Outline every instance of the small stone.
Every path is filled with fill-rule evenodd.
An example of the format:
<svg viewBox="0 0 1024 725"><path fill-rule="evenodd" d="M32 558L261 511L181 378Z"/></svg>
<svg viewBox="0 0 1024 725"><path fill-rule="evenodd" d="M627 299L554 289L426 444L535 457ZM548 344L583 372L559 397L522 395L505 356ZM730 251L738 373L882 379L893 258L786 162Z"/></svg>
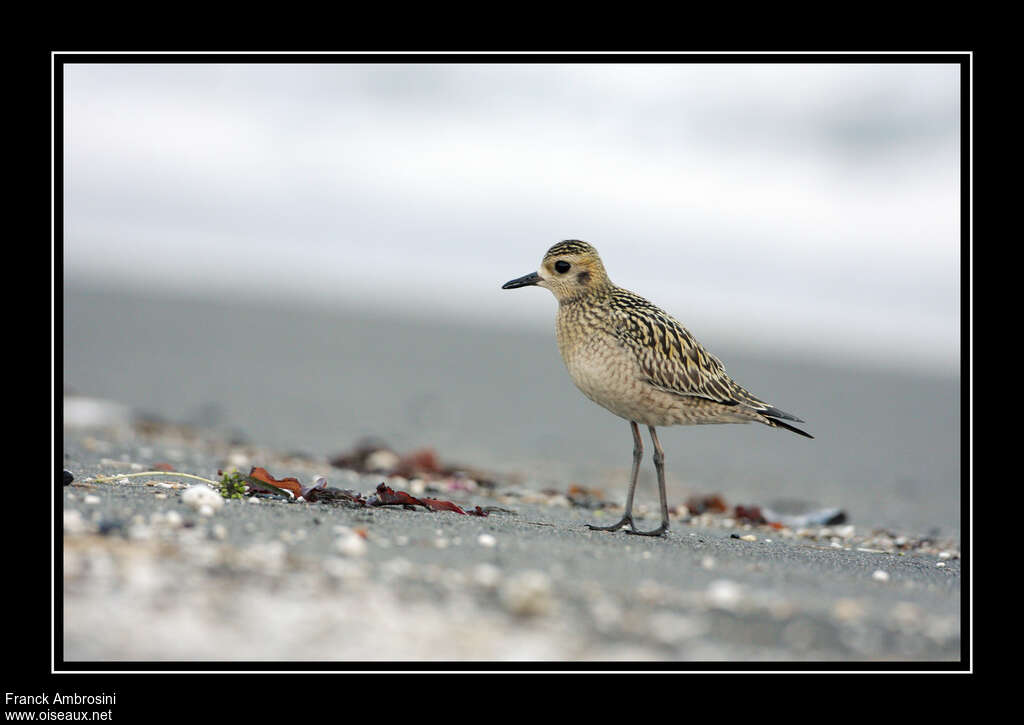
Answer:
<svg viewBox="0 0 1024 725"><path fill-rule="evenodd" d="M348 557L357 557L365 555L368 549L366 541L359 535L354 532L349 532L340 536L335 543L335 549L340 553Z"/></svg>
<svg viewBox="0 0 1024 725"><path fill-rule="evenodd" d="M707 593L708 599L713 606L724 609L733 609L739 601L741 596L740 587L734 582L730 580L715 580L709 585Z"/></svg>
<svg viewBox="0 0 1024 725"><path fill-rule="evenodd" d="M531 570L522 572L510 578L501 588L500 598L507 610L516 615L526 617L539 616L549 613L555 605L548 576L540 571Z"/></svg>
<svg viewBox="0 0 1024 725"><path fill-rule="evenodd" d="M886 571L882 570L875 570L872 575L873 580L881 582L886 582L890 580L890 575Z"/></svg>
<svg viewBox="0 0 1024 725"><path fill-rule="evenodd" d="M214 491L205 484L198 484L189 487L181 496L182 502L198 512L202 515L211 515L224 505L224 498ZM208 509L208 513L204 513L204 508Z"/></svg>
<svg viewBox="0 0 1024 725"><path fill-rule="evenodd" d="M952 554L948 551L943 551L938 554L939 559L947 559L951 558Z"/></svg>
<svg viewBox="0 0 1024 725"><path fill-rule="evenodd" d="M400 460L399 456L391 451L383 449L372 452L365 460L365 468L370 471L388 471L393 469L399 464Z"/></svg>
<svg viewBox="0 0 1024 725"><path fill-rule="evenodd" d="M568 497L559 493L550 496L547 501L548 505L568 508L571 504L571 503Z"/></svg>
<svg viewBox="0 0 1024 725"><path fill-rule="evenodd" d="M742 540L750 542L754 542L757 541L757 537L752 534L748 534L738 537Z"/></svg>
<svg viewBox="0 0 1024 725"><path fill-rule="evenodd" d="M85 504L95 505L100 503L101 499L97 496L89 494L85 496L83 500Z"/></svg>
<svg viewBox="0 0 1024 725"><path fill-rule="evenodd" d="M63 511L63 529L64 533L73 534L82 534L89 530L90 527L79 511L72 509Z"/></svg>
<svg viewBox="0 0 1024 725"><path fill-rule="evenodd" d="M487 563L476 565L472 572L472 579L479 586L490 589L496 587L501 579L501 571L494 565Z"/></svg>
<svg viewBox="0 0 1024 725"><path fill-rule="evenodd" d="M477 539L478 544L482 546L492 548L496 545L496 541L495 537L489 534L484 533L479 535Z"/></svg>
<svg viewBox="0 0 1024 725"><path fill-rule="evenodd" d="M171 528L180 528L184 523L183 517L176 511L172 510L167 512L163 518L164 523Z"/></svg>
<svg viewBox="0 0 1024 725"><path fill-rule="evenodd" d="M858 601L854 599L843 598L836 601L831 612L837 620L844 621L852 621L857 620L863 617L865 613L864 606Z"/></svg>

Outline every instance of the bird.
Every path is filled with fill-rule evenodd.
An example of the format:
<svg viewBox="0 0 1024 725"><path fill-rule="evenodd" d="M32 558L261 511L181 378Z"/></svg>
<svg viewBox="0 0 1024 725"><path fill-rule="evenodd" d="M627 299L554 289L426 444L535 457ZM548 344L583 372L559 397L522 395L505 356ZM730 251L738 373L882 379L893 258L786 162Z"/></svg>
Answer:
<svg viewBox="0 0 1024 725"><path fill-rule="evenodd" d="M592 530L613 532L628 526L626 533L647 536L665 536L670 527L666 494L664 453L655 428L664 426L756 422L811 438L815 437L789 423L804 421L751 394L728 375L722 362L706 350L682 324L652 302L611 282L596 248L586 242L570 238L553 244L544 255L538 270L502 284L504 290L535 286L550 289L559 303L555 331L561 356L574 384L587 398L629 422L634 445L631 475L623 517L609 526L586 525ZM661 522L654 530L640 531L633 520L633 501L644 448L639 426L647 425L654 448L653 458L659 490Z"/></svg>

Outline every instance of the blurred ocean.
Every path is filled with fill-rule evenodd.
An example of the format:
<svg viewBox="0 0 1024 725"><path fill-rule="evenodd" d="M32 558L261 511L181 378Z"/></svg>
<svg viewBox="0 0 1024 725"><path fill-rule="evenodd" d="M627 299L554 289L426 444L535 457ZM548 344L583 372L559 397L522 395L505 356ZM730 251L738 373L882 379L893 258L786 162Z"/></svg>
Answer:
<svg viewBox="0 0 1024 725"><path fill-rule="evenodd" d="M563 489L571 482L604 487L607 495L624 497L632 446L628 424L585 399L572 384L558 354L554 336L555 300L548 299L549 332L381 314L355 304L327 309L316 305L240 302L169 295L148 296L117 290L68 285L63 292L63 376L65 391L109 398L168 421L196 423L280 448L328 456L348 449L364 436L375 436L402 452L429 445L443 460L525 475ZM815 441L758 425L676 427L659 430L666 453L671 503L691 493L721 492L729 503L764 504L788 500L845 508L854 524L957 535L960 528L960 383L958 377L901 372L859 364L845 366L804 359L770 357L759 351L716 345L713 333L699 337L743 386L804 419ZM653 466L646 457L637 501L656 504Z"/></svg>

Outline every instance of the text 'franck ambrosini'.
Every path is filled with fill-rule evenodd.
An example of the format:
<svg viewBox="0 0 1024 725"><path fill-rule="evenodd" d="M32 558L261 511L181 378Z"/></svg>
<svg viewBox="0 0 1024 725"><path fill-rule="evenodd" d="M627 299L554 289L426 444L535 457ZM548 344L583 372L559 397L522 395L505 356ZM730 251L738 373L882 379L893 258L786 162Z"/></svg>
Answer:
<svg viewBox="0 0 1024 725"><path fill-rule="evenodd" d="M8 692L5 695L5 704L10 705L109 705L116 704L116 695L107 693L82 695L77 693L66 694L58 693L45 693L24 695Z"/></svg>

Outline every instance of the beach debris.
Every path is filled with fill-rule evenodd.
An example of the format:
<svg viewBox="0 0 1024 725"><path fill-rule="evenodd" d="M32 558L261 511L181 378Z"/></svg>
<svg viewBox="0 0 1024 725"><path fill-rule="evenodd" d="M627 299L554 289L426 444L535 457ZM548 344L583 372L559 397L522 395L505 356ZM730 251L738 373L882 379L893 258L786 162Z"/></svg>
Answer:
<svg viewBox="0 0 1024 725"><path fill-rule="evenodd" d="M405 507L422 506L432 511L452 511L459 514L481 516L487 516L488 512L477 506L472 511L467 511L451 501L440 500L431 498L417 498L404 491L396 491L382 482L377 486L375 494L365 501L367 506L377 506L400 505Z"/></svg>
<svg viewBox="0 0 1024 725"><path fill-rule="evenodd" d="M771 526L776 529L787 527L793 529L801 529L813 526L831 526L847 522L847 514L841 509L833 507L823 508L800 514L784 514L765 507L757 506L735 505L732 515L738 520L746 523Z"/></svg>
<svg viewBox="0 0 1024 725"><path fill-rule="evenodd" d="M471 490L477 486L495 487L492 475L474 467L452 464L443 464L433 447L422 447L402 455L380 440L371 438L361 441L351 450L331 457L329 461L332 466L367 474L381 474L389 477L398 476L408 479L425 479L430 480L447 479L450 487Z"/></svg>
<svg viewBox="0 0 1024 725"><path fill-rule="evenodd" d="M757 506L751 506L737 505L734 509L734 517L739 520L749 523L756 524L764 524L768 523L764 516L761 508Z"/></svg>
<svg viewBox="0 0 1024 725"><path fill-rule="evenodd" d="M604 494L603 490L590 487L585 487L576 483L569 485L567 496L568 502L573 506L588 509L597 509L604 508L608 504L603 500Z"/></svg>
<svg viewBox="0 0 1024 725"><path fill-rule="evenodd" d="M188 506L202 515L209 516L214 513L224 505L224 498L205 483L199 483L191 486L182 493L181 500Z"/></svg>
<svg viewBox="0 0 1024 725"><path fill-rule="evenodd" d="M256 489L298 499L302 494L302 485L295 477L287 477L283 479L277 479L262 467L253 466L247 477L247 482Z"/></svg>
<svg viewBox="0 0 1024 725"><path fill-rule="evenodd" d="M725 513L727 509L726 503L720 494L711 494L709 495L691 496L687 500L685 504L691 513L697 515L705 513Z"/></svg>
<svg viewBox="0 0 1024 725"><path fill-rule="evenodd" d="M365 499L361 493L347 489L329 488L326 476L316 476L312 485L305 486L295 477L276 478L263 467L253 466L247 476L234 471L226 473L221 471L220 496L224 498L239 498L256 493L274 493L290 499L309 502L330 503L344 502L361 506L403 506L408 508L420 506L432 511L451 511L463 515L488 516L488 511L477 506L468 511L451 501L427 497L416 497L405 491L393 489L383 482L377 486L374 494Z"/></svg>
<svg viewBox="0 0 1024 725"><path fill-rule="evenodd" d="M781 524L793 529L814 526L830 526L845 523L848 515L842 509L833 507L823 508L800 514L788 515L763 507L759 510L767 521Z"/></svg>

